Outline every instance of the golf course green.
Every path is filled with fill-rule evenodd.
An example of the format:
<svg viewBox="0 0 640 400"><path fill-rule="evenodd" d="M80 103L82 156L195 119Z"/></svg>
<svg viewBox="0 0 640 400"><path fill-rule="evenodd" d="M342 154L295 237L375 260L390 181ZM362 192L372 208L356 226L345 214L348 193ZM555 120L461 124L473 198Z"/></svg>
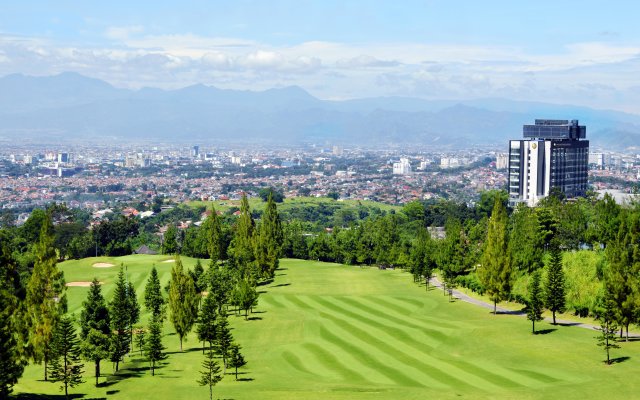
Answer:
<svg viewBox="0 0 640 400"><path fill-rule="evenodd" d="M239 382L230 371L214 389L214 398L235 399L362 399L489 398L510 399L551 398L574 399L614 397L635 398L640 388L637 378L640 342L621 343L621 348L611 352L616 361L611 367L604 364L605 352L595 344L597 331L568 326L554 326L544 322L535 325L541 334L531 335L531 323L524 318L510 315L492 315L488 310L459 301L450 303L440 290L428 290L412 282L410 274L399 270L384 270L298 260L283 259L273 283L257 288L261 292L258 306L246 322L243 316L229 316L234 334L249 364L240 369ZM165 322L163 339L168 355L152 377L146 360L136 351L127 356L118 373L114 375L110 363L104 362L100 387L94 387L91 362L85 362L86 382L69 391L84 398L133 399L208 399L208 388L197 385L203 355L194 333L189 335L184 352L180 352L179 341L170 324ZM97 277L103 284L103 294L110 301L119 265L127 265L127 277L137 289L139 303L143 304L144 288L151 266L156 264L163 286L169 279L172 263L169 257L136 255L117 258L92 258L61 263L67 283L78 286L68 286L69 312L78 316L88 290L83 284ZM42 381L42 365L30 365L15 388L15 394L21 398L50 398L61 395L59 385ZM196 260L183 257L185 268L192 268ZM107 263L115 266L95 267L96 263ZM141 325L146 324L147 315L144 311Z"/></svg>

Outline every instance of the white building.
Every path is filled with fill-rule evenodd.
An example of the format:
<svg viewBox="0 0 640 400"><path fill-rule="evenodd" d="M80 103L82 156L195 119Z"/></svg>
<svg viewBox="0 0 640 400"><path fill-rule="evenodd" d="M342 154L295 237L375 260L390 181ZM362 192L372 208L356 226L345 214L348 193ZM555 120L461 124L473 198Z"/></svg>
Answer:
<svg viewBox="0 0 640 400"><path fill-rule="evenodd" d="M393 163L393 174L396 175L407 175L411 173L411 166L408 158L402 158L401 157L400 162Z"/></svg>
<svg viewBox="0 0 640 400"><path fill-rule="evenodd" d="M499 153L501 154L497 154L496 161L496 169L499 170L507 169L508 167L508 154L504 153Z"/></svg>

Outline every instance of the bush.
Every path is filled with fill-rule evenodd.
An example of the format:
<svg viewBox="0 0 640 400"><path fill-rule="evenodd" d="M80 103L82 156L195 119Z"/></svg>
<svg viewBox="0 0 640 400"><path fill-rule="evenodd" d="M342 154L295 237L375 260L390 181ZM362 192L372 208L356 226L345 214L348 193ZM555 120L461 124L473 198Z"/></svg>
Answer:
<svg viewBox="0 0 640 400"><path fill-rule="evenodd" d="M454 281L456 285L469 289L481 295L483 295L485 291L484 287L479 280L475 272L470 274L457 276Z"/></svg>

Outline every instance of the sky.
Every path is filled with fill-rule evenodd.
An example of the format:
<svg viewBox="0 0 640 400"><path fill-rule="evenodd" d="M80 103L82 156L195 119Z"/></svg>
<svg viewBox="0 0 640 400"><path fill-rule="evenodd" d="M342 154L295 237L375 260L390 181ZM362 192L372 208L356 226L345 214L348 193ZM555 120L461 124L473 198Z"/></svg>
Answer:
<svg viewBox="0 0 640 400"><path fill-rule="evenodd" d="M640 113L640 2L633 0L590 1L558 0L515 1L511 0L335 1L329 0L203 1L48 1L22 0L0 2L0 76L16 73L41 76L73 71L106 81L115 86L129 88L154 87L173 89L199 83L229 89L256 90L298 85L316 97L333 100L383 96L403 96L430 99L459 99L498 98L580 105Z"/></svg>

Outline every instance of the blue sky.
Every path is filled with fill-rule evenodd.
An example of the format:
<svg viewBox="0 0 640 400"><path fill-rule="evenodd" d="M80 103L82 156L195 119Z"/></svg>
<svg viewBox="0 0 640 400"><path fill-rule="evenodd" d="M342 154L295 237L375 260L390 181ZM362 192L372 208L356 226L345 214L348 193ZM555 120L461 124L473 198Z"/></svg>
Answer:
<svg viewBox="0 0 640 400"><path fill-rule="evenodd" d="M116 86L134 88L146 86L173 88L199 83L226 88L259 90L297 84L320 98L339 99L390 95L430 98L463 99L493 97L577 104L640 113L640 1L436 1L300 1L100 1L20 1L0 4L0 75L15 73L49 75L71 70L107 81Z"/></svg>

